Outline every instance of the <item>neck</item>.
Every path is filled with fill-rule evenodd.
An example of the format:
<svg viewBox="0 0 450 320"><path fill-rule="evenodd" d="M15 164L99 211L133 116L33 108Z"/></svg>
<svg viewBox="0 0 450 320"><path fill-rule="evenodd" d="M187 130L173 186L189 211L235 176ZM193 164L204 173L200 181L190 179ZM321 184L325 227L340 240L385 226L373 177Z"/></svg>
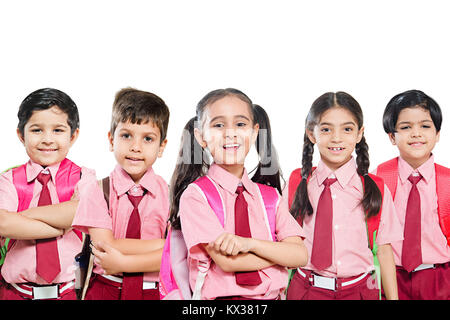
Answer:
<svg viewBox="0 0 450 320"><path fill-rule="evenodd" d="M415 170L421 166L427 161L428 161L431 156L431 154L426 157L417 159L417 158L409 158L401 157Z"/></svg>
<svg viewBox="0 0 450 320"><path fill-rule="evenodd" d="M239 179L241 179L243 175L244 169L244 165L242 164L227 165L223 164L218 164L218 166L219 166L235 176Z"/></svg>

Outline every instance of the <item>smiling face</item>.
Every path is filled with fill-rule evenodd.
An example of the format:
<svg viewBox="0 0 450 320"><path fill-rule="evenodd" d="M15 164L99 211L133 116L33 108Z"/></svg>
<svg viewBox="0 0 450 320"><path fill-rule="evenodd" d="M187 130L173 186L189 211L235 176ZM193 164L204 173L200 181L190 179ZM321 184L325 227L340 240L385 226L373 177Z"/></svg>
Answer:
<svg viewBox="0 0 450 320"><path fill-rule="evenodd" d="M159 129L152 121L142 124L135 124L129 122L119 122L114 132L114 137L109 131L108 136L110 144L110 150L114 152L117 163L128 173L135 183L138 183L147 170L153 165L157 158L162 156L167 140L160 142L161 134Z"/></svg>
<svg viewBox="0 0 450 320"><path fill-rule="evenodd" d="M48 109L36 111L35 110L24 127L23 135L17 129L17 134L20 140L24 145L27 153L32 161L39 164L44 167L52 165L62 161L67 155L70 148L76 140L79 133L79 128L71 135L71 129L68 123L68 115L55 106Z"/></svg>
<svg viewBox="0 0 450 320"><path fill-rule="evenodd" d="M399 114L395 128L396 132L388 134L393 145L397 145L401 157L406 161L415 169L419 167L429 159L435 145L439 140L439 132L437 132L431 117L429 111L421 107L404 108Z"/></svg>
<svg viewBox="0 0 450 320"><path fill-rule="evenodd" d="M239 177L242 175L245 159L252 145L255 143L258 133L259 125L253 123L253 116L250 108L248 104L240 99L232 95L228 95L208 105L205 110L201 124L201 130L196 128L194 131L195 136L199 144L204 148L208 148L213 158L215 163Z"/></svg>
<svg viewBox="0 0 450 320"><path fill-rule="evenodd" d="M312 143L317 145L322 160L328 167L334 171L349 161L355 148L356 144L360 142L363 135L364 128L358 129L357 121L351 112L341 107L334 107L324 112L321 116L318 124L314 126L313 131L307 130L307 134Z"/></svg>

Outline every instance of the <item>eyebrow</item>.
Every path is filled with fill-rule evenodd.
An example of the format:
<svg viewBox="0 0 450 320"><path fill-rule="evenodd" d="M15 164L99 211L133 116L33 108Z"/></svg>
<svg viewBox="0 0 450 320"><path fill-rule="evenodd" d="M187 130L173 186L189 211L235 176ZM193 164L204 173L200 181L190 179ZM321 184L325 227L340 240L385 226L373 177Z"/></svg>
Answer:
<svg viewBox="0 0 450 320"><path fill-rule="evenodd" d="M210 122L211 122L225 118L225 116L219 115L221 116L217 116L211 119ZM241 115L238 115L234 116L234 119L238 118L242 118L247 120L250 121L251 121L247 116Z"/></svg>
<svg viewBox="0 0 450 320"><path fill-rule="evenodd" d="M351 122L348 122L340 124L340 126L344 126L351 125L356 126L356 124L355 123L350 121ZM326 122L321 123L319 125L321 126L326 125L333 126L334 124Z"/></svg>
<svg viewBox="0 0 450 320"><path fill-rule="evenodd" d="M402 122L398 122L397 125L408 124L414 123L414 121L400 121ZM427 119L423 120L418 121L418 123L431 122L431 123L434 121Z"/></svg>

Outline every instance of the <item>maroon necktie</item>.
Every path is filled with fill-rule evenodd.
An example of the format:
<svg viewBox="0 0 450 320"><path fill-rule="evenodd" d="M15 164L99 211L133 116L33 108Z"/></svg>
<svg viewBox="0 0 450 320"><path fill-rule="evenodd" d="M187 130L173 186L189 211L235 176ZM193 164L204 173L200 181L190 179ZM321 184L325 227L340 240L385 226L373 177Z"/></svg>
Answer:
<svg viewBox="0 0 450 320"><path fill-rule="evenodd" d="M244 188L243 186L238 186L236 193L238 194L236 199L235 206L235 234L239 236L251 238L251 233L249 224L248 211L248 206L243 194ZM252 271L248 272L235 272L236 283L240 285L246 285L250 286L260 285L261 281L258 271Z"/></svg>
<svg viewBox="0 0 450 320"><path fill-rule="evenodd" d="M421 240L421 206L420 195L416 184L422 179L422 175L414 176L410 175L408 179L412 184L412 187L408 199L405 219L404 232L404 237L402 251L402 265L409 273L422 263Z"/></svg>
<svg viewBox="0 0 450 320"><path fill-rule="evenodd" d="M332 263L332 232L333 210L333 206L330 187L338 179L325 179L323 183L324 188L320 196L317 208L315 222L313 244L311 258L311 263L319 270L327 269Z"/></svg>
<svg viewBox="0 0 450 320"><path fill-rule="evenodd" d="M137 273L123 273L123 279L121 295L121 300L142 300L143 296L143 275L142 271ZM127 229L126 238L133 239L140 239L141 235L141 223L138 208L138 206L143 197L144 196L134 196L127 194L129 199L132 204L134 208L129 219Z"/></svg>
<svg viewBox="0 0 450 320"><path fill-rule="evenodd" d="M36 273L46 281L46 282L51 283L60 272L61 270L57 242L56 238L50 238L48 239L42 239L36 240ZM42 185L42 190L38 202L38 206L42 206L51 205L52 203L49 191L47 184L51 177L50 173L45 173L41 172L37 177L37 179Z"/></svg>

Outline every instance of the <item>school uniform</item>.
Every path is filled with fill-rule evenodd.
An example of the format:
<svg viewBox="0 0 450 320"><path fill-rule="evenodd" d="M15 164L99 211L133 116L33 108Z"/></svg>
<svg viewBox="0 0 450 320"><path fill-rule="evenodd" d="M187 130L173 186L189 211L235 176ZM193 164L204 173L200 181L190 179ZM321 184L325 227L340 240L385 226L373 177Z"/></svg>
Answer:
<svg viewBox="0 0 450 320"><path fill-rule="evenodd" d="M180 198L180 207L179 212L181 223L181 228L188 251L189 278L191 289L195 288L198 272L197 265L198 261L209 261L210 265L201 292L201 299L211 300L216 299L278 299L286 287L288 278L287 268L276 265L257 271L261 280L261 284L248 286L236 284L235 273L225 272L217 265L212 260L203 247L203 245L213 241L225 232L235 234L235 205L237 197L236 191L240 183L244 189L243 195L248 206L248 222L252 238L272 241L272 235L267 223L263 204L258 195L258 185L250 180L245 169L241 180L216 164L212 164L207 175L216 186L222 200L224 208L224 227L221 223L201 191L194 183L189 185ZM287 202L277 203L275 230L277 241L281 241L288 237L303 235L302 229L288 211Z"/></svg>
<svg viewBox="0 0 450 320"><path fill-rule="evenodd" d="M37 291L34 287L49 286L54 284L59 286L58 299L65 300L76 299L74 287L75 273L74 258L81 250L81 239L72 229L63 235L56 238L58 252L60 264L60 271L50 283L37 274L36 269L36 240L16 240L8 251L3 265L1 269L1 273L3 278L6 283L0 290L0 300L15 299L33 299ZM13 176L12 169L0 176L0 208L13 212L18 210L19 201L17 191L13 182ZM34 181L33 193L29 207L37 207L43 186L37 179L38 175L45 169L42 166L30 160L26 165L25 171L28 184ZM51 177L47 184L52 204L59 204L58 194L55 185L56 177L60 164L59 163L46 167ZM81 169L81 177L75 188L75 196L77 193L77 189L95 175L94 171L83 167ZM0 243L3 245L6 239L2 238Z"/></svg>
<svg viewBox="0 0 450 320"><path fill-rule="evenodd" d="M420 222L421 226L420 235L422 262L414 271L407 272L402 264L402 254L405 249L401 240L392 242L395 263L397 267L397 278L399 293L399 299L408 299L446 300L450 299L450 248L439 224L438 209L438 202L436 190L436 175L433 154L425 163L415 170L402 158L398 156L398 176L394 202L396 209L396 213L400 222L403 233L405 222L408 199L413 185L408 177L421 175L421 179L415 184L420 195Z"/></svg>
<svg viewBox="0 0 450 320"><path fill-rule="evenodd" d="M378 299L378 292L377 281L371 276L375 269L373 255L369 247L367 230L364 210L360 202L363 196L363 184L361 178L358 174L355 160L353 158L334 172L330 169L320 160L317 167L312 173L307 186L308 195L314 214L304 217L302 226L305 234L304 243L308 251L308 262L305 267L297 270L291 282L288 292L287 298L294 300L339 300L343 299L362 300ZM332 204L332 234L331 265L320 271L311 261L314 239L315 224L319 199L325 187L323 182L327 179L337 179L334 183L330 185ZM389 191L385 185L380 222L375 242L378 246L402 239L401 227L398 221L391 196ZM288 197L289 189L283 196Z"/></svg>
<svg viewBox="0 0 450 320"><path fill-rule="evenodd" d="M162 177L155 174L152 168L148 169L137 186L121 166L117 164L110 176L109 210L102 190L95 179L81 191L80 189L80 201L72 226L84 232L88 232L88 228L99 228L111 230L115 239L122 239L127 237L127 226L134 208L128 196L143 196L137 207L139 212L140 222L140 239L147 240L164 238L165 234L169 210L168 186ZM103 275L104 271L99 265L95 265L92 278L86 296L86 300L111 299L115 300L120 298L123 273L112 276ZM158 286L159 272L145 272L143 276L143 300L159 300Z"/></svg>

